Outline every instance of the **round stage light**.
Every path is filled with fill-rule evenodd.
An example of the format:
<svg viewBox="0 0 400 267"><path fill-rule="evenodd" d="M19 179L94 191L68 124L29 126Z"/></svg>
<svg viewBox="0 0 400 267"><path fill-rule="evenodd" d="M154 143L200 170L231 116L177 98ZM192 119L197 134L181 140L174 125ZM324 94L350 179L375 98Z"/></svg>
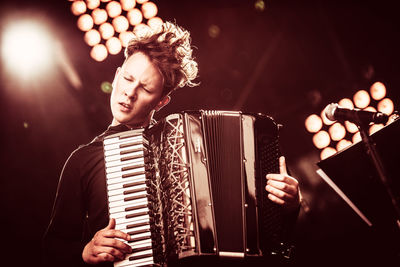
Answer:
<svg viewBox="0 0 400 267"><path fill-rule="evenodd" d="M78 18L77 25L80 30L85 32L93 28L93 24L94 24L92 17L88 14L83 14Z"/></svg>
<svg viewBox="0 0 400 267"><path fill-rule="evenodd" d="M130 24L134 26L140 24L142 22L143 18L143 16L140 10L135 8L129 11L128 10L127 17L128 19Z"/></svg>
<svg viewBox="0 0 400 267"><path fill-rule="evenodd" d="M120 33L128 30L129 27L129 23L126 17L124 16L117 16L119 17L114 18L112 22L114 28L116 32Z"/></svg>
<svg viewBox="0 0 400 267"><path fill-rule="evenodd" d="M329 131L330 136L333 141L338 141L344 138L346 134L346 132L345 128L341 123L337 122L330 126Z"/></svg>
<svg viewBox="0 0 400 267"><path fill-rule="evenodd" d="M109 23L107 22L100 25L99 30L101 35L104 40L107 40L113 36L114 36L114 29L112 25Z"/></svg>
<svg viewBox="0 0 400 267"><path fill-rule="evenodd" d="M113 18L119 16L122 12L121 4L115 1L114 1L107 3L106 9L109 16L109 17Z"/></svg>
<svg viewBox="0 0 400 267"><path fill-rule="evenodd" d="M318 115L314 114L313 114L309 116L308 116L305 121L305 126L308 132L312 133L316 133L317 132L321 129L323 125L322 120Z"/></svg>
<svg viewBox="0 0 400 267"><path fill-rule="evenodd" d="M112 37L106 41L106 45L107 49L110 54L115 55L119 53L121 51L122 47L120 40L116 37Z"/></svg>
<svg viewBox="0 0 400 267"><path fill-rule="evenodd" d="M364 90L360 90L354 94L353 99L355 106L361 109L365 108L366 107L370 104L370 97L367 91Z"/></svg>
<svg viewBox="0 0 400 267"><path fill-rule="evenodd" d="M97 8L93 10L92 13L93 20L96 25L99 25L107 21L108 16L106 10Z"/></svg>
<svg viewBox="0 0 400 267"><path fill-rule="evenodd" d="M321 160L323 160L333 155L337 152L335 148L329 147L324 148L321 152L320 155Z"/></svg>
<svg viewBox="0 0 400 267"><path fill-rule="evenodd" d="M76 16L78 16L84 14L86 11L87 10L86 5L84 1L74 1L71 5L71 12Z"/></svg>
<svg viewBox="0 0 400 267"><path fill-rule="evenodd" d="M144 18L149 19L156 16L158 11L158 9L156 5L152 2L145 2L142 6L141 8Z"/></svg>
<svg viewBox="0 0 400 267"><path fill-rule="evenodd" d="M123 47L127 47L127 46L129 42L134 36L133 32L127 31L128 32L123 32L119 34L119 38Z"/></svg>
<svg viewBox="0 0 400 267"><path fill-rule="evenodd" d="M342 99L338 102L339 106L343 107L344 108L351 109L355 108L354 107L352 100L351 100L348 98L344 98Z"/></svg>
<svg viewBox="0 0 400 267"><path fill-rule="evenodd" d="M372 124L369 129L369 133L370 135L382 129L383 127L384 129L384 125L382 124Z"/></svg>
<svg viewBox="0 0 400 267"><path fill-rule="evenodd" d="M154 17L150 19L147 22L147 24L153 29L157 29L161 27L163 23L163 20L160 18L158 17Z"/></svg>
<svg viewBox="0 0 400 267"><path fill-rule="evenodd" d="M88 8L93 10L94 9L98 7L99 7L100 3L100 0L87 0L87 6Z"/></svg>
<svg viewBox="0 0 400 267"><path fill-rule="evenodd" d="M350 133L354 133L358 131L358 129L357 125L351 122L347 121L343 122L345 123L345 126L348 132Z"/></svg>
<svg viewBox="0 0 400 267"><path fill-rule="evenodd" d="M344 139L343 139L339 141L336 146L337 151L341 151L348 147L352 145L352 142L348 140Z"/></svg>
<svg viewBox="0 0 400 267"><path fill-rule="evenodd" d="M100 43L101 39L100 33L96 30L95 29L91 29L85 33L84 38L85 42L90 46L93 46Z"/></svg>
<svg viewBox="0 0 400 267"><path fill-rule="evenodd" d="M383 99L386 95L386 88L384 84L380 82L376 82L370 87L370 91L371 97L375 100L379 100Z"/></svg>
<svg viewBox="0 0 400 267"><path fill-rule="evenodd" d="M319 149L321 149L327 147L330 143L330 138L329 134L325 131L319 131L318 133L314 134L313 138L313 142L315 146Z"/></svg>
<svg viewBox="0 0 400 267"><path fill-rule="evenodd" d="M136 1L134 0L122 0L120 1L121 5L121 6L124 11L128 11L134 8L136 4Z"/></svg>
<svg viewBox="0 0 400 267"><path fill-rule="evenodd" d="M99 62L105 60L108 54L107 49L104 44L96 44L92 49L90 53L90 56L95 60Z"/></svg>
<svg viewBox="0 0 400 267"><path fill-rule="evenodd" d="M388 98L384 98L379 102L377 106L378 110L379 111L386 114L387 115L391 115L393 113L394 109L394 105L392 100Z"/></svg>
<svg viewBox="0 0 400 267"><path fill-rule="evenodd" d="M359 131L357 132L353 135L352 140L353 144L354 144L362 140L360 132Z"/></svg>

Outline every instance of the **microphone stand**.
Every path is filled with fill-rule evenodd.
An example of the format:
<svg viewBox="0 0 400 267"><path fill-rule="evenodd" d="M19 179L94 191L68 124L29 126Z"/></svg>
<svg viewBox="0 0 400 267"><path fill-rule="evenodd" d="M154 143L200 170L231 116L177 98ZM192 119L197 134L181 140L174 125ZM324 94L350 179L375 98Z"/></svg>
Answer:
<svg viewBox="0 0 400 267"><path fill-rule="evenodd" d="M359 129L361 137L366 149L366 151L375 167L377 171L379 177L391 199L391 201L396 213L396 224L400 230L400 205L398 200L392 190L392 183L391 179L387 175L384 166L377 150L376 149L376 145L368 133L368 127L370 122L363 120L357 115L357 120L356 124Z"/></svg>

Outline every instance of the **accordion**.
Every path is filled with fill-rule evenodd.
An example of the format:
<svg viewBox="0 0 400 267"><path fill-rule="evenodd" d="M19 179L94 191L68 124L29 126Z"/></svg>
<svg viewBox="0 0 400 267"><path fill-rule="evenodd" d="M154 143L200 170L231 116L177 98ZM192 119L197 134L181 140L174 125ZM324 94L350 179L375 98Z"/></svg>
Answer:
<svg viewBox="0 0 400 267"><path fill-rule="evenodd" d="M171 114L149 128L126 131L105 137L104 142L105 164L110 217L117 219L115 228L131 235L130 244L133 250L132 254L126 256L125 260L115 262L113 266L164 266L184 258L195 256L207 256L237 258L262 257L266 255L281 254L285 233L283 222L282 208L268 199L266 189L266 173L279 173L279 157L278 126L271 117L260 114L248 114L232 111L205 111L201 110Z"/></svg>

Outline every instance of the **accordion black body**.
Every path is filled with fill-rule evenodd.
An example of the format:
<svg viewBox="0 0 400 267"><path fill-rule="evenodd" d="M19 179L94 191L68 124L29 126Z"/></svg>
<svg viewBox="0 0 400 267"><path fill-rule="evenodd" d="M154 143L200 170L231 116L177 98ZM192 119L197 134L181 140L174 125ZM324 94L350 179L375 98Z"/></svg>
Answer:
<svg viewBox="0 0 400 267"><path fill-rule="evenodd" d="M149 129L124 132L106 138L104 142L108 190L109 194L110 217L115 217L120 230L131 234L134 253L115 266L128 266L165 265L170 262L193 256L216 256L234 258L260 257L273 254L282 254L285 232L281 207L270 201L265 190L267 173L279 173L279 157L278 126L270 117L260 114L248 114L230 111L197 111L171 114L160 121ZM107 166L116 159L106 156L119 152L117 168L119 174L113 177L114 170ZM122 140L122 144L107 149L108 140ZM140 141L123 141L132 136L139 136ZM117 196L117 205L113 196L119 194L123 196ZM137 163L125 163L133 160ZM119 186L122 190L111 186ZM140 198L147 199L140 202Z"/></svg>

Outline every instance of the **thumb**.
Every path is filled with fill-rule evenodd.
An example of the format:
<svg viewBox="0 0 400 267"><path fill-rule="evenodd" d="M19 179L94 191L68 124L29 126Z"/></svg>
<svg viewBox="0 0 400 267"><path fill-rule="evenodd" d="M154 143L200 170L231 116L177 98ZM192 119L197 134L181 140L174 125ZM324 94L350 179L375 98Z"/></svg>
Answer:
<svg viewBox="0 0 400 267"><path fill-rule="evenodd" d="M110 218L109 222L105 229L108 229L106 230L111 229L115 229L116 223L114 218Z"/></svg>
<svg viewBox="0 0 400 267"><path fill-rule="evenodd" d="M285 157L283 156L282 155L279 159L279 166L280 174L288 175L287 174L287 170L286 166Z"/></svg>

